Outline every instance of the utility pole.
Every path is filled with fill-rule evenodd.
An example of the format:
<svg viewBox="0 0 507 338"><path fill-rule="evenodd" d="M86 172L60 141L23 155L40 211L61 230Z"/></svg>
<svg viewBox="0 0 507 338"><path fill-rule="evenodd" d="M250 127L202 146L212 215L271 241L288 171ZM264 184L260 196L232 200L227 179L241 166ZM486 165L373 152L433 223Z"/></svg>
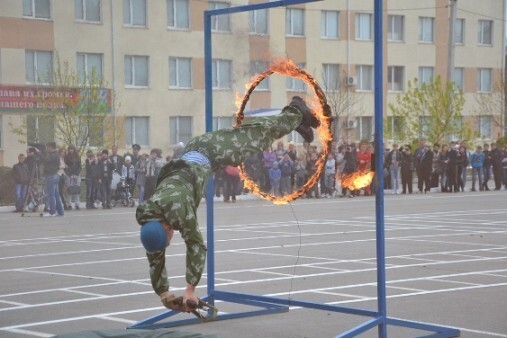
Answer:
<svg viewBox="0 0 507 338"><path fill-rule="evenodd" d="M456 10L456 6L457 0L450 0L450 5L449 26L448 49L448 64L447 82L452 82L454 79L454 68L455 36L455 32Z"/></svg>

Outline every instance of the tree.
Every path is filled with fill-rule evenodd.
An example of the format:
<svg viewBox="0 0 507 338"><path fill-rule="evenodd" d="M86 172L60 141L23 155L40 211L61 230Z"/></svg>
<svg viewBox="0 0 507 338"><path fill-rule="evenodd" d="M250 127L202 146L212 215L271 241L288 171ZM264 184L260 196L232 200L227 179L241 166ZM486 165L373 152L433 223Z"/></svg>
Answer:
<svg viewBox="0 0 507 338"><path fill-rule="evenodd" d="M79 154L82 156L87 147L92 146L101 147L112 140L105 140L107 130L111 130L111 121L109 117L112 110L111 104L112 94L110 90L106 89L107 83L95 68L78 71L72 69L67 61L61 62L57 54L54 68L39 76L39 82L33 87L32 94L34 98L34 111L41 115L37 117L37 124L42 122L53 126L56 144L70 145L74 143ZM30 114L23 118L21 125L16 127L11 124L12 131L20 136L27 136L27 132L32 129ZM40 141L36 133L35 139L27 141Z"/></svg>
<svg viewBox="0 0 507 338"><path fill-rule="evenodd" d="M353 120L357 115L358 105L362 99L360 95L352 91L352 86L347 81L346 72L342 72L342 76L335 76L335 78L324 71L322 75L323 81L323 89L326 94L327 102L331 109L333 116L333 124L332 129L334 132L334 139L338 138L341 134L342 126L344 126L346 135L343 141L348 144L350 137L349 133L351 128L345 124Z"/></svg>
<svg viewBox="0 0 507 338"><path fill-rule="evenodd" d="M462 112L465 101L462 91L456 90L454 83L443 83L439 75L430 82L419 83L417 78L408 82L406 92L397 96L395 103L387 104L390 110L392 115L385 119L386 126L394 126L394 128L385 128L386 138L390 138L401 142L405 142L409 143L416 139L424 138L433 143L442 143L454 135L461 135L470 134L470 129L462 123Z"/></svg>
<svg viewBox="0 0 507 338"><path fill-rule="evenodd" d="M477 108L476 110L477 114L482 115L491 116L492 126L496 126L503 130L507 130L506 120L507 116L506 96L507 90L506 83L503 79L502 81L496 83L493 87L493 91L489 93L480 93L476 94L475 98L477 103Z"/></svg>

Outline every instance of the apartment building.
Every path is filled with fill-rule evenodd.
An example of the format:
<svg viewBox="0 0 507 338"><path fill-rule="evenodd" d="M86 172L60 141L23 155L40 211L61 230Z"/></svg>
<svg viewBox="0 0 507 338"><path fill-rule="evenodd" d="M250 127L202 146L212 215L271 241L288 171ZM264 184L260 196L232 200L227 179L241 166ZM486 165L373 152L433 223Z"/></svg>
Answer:
<svg viewBox="0 0 507 338"><path fill-rule="evenodd" d="M109 122L94 134L102 135L91 148L111 147L113 141L125 150L135 143L140 144L144 151L156 147L171 155L171 146L204 132L204 53L203 14L205 10L263 2L259 0L206 1L201 0L2 0L0 7L0 165L12 165L26 146L12 129L26 120L28 130L22 141L60 141L47 109L41 109L28 95L38 80L38 73L55 66L56 56L81 72L90 72L94 67L108 83L107 89L111 94ZM321 84L330 99L343 103L334 127L338 139L348 141L373 138L373 0L325 0L302 5L218 16L213 19L213 128L229 127L233 124L236 95L244 92L246 83L253 74L265 70L273 57L288 57L309 71ZM386 104L404 91L408 80L416 78L426 82L437 75L446 78L449 61L449 0L384 0L385 40L384 88ZM493 92L495 83L503 79L505 3L500 0L459 0L456 13L453 81L464 91L466 100L464 118L474 119L478 137L488 140L497 137L501 129L495 123L497 116L477 114L475 96ZM274 75L261 82L251 97L247 110L282 108L293 95L312 95L311 89L300 80ZM58 92L47 89L48 95L59 96ZM295 133L289 139L301 141Z"/></svg>

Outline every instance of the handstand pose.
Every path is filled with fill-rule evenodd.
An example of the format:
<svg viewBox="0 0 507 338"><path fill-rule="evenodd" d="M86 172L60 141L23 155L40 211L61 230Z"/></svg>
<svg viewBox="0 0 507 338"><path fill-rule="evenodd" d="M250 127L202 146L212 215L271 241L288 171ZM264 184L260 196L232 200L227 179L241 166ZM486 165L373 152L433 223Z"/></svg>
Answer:
<svg viewBox="0 0 507 338"><path fill-rule="evenodd" d="M158 177L156 190L153 196L137 208L136 218L141 227L141 241L146 251L150 266L150 275L152 287L165 306L175 310L190 311L187 301L199 303L194 293L205 266L206 247L198 227L196 213L208 179L213 172L228 165L238 166L250 156L260 152L276 140L295 130L308 142L313 142L313 128L317 128L320 124L300 97L295 96L289 105L285 107L279 115L257 118L233 128L215 131L193 138L187 145L181 158L170 162L163 167ZM186 245L186 278L187 286L183 296L182 306L176 306L171 301L175 297L169 293L169 286L165 264L165 249L169 245L175 230L179 231Z"/></svg>

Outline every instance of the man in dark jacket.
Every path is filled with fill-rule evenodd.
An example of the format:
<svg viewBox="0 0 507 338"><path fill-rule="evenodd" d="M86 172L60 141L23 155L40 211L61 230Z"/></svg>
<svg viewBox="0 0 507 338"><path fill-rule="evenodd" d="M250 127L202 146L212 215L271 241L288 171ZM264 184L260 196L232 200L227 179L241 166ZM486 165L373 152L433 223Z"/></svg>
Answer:
<svg viewBox="0 0 507 338"><path fill-rule="evenodd" d="M430 148L429 145L425 144L423 149L418 159L416 166L418 178L418 190L421 194L423 191L423 184L424 186L424 192L426 193L430 191L431 185L430 179L433 166L433 153Z"/></svg>
<svg viewBox="0 0 507 338"><path fill-rule="evenodd" d="M43 214L44 217L53 216L64 216L64 211L63 204L60 196L59 187L60 176L58 174L60 167L60 156L56 149L56 142L48 142L46 145L46 155L43 163L44 165L44 173L46 180L45 185L46 201L48 213Z"/></svg>
<svg viewBox="0 0 507 338"><path fill-rule="evenodd" d="M109 157L109 153L107 149L104 149L101 154L101 157L98 163L98 169L99 175L98 184L99 182L100 195L102 199L102 205L103 209L111 209L111 184L113 172L115 170L115 166Z"/></svg>
<svg viewBox="0 0 507 338"><path fill-rule="evenodd" d="M503 177L502 168L502 159L503 155L501 149L497 148L496 143L491 143L491 149L490 153L491 161L491 166L492 166L495 185L495 190L500 190L502 185L502 175Z"/></svg>
<svg viewBox="0 0 507 338"><path fill-rule="evenodd" d="M12 173L15 183L16 198L16 202L15 206L16 208L15 212L22 212L29 182L29 175L28 166L25 160L25 154L18 154L18 163L13 166Z"/></svg>

